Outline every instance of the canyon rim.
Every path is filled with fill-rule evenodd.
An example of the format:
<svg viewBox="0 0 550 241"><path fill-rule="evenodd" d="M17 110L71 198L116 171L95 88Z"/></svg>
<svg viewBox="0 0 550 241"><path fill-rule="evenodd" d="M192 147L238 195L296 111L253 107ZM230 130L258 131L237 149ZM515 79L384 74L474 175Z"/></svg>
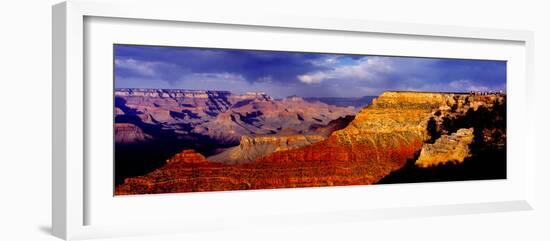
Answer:
<svg viewBox="0 0 550 241"><path fill-rule="evenodd" d="M114 171L115 195L193 192L310 187L499 179L506 179L506 62L491 60L466 60L271 51L124 45L115 45L114 134Z"/></svg>

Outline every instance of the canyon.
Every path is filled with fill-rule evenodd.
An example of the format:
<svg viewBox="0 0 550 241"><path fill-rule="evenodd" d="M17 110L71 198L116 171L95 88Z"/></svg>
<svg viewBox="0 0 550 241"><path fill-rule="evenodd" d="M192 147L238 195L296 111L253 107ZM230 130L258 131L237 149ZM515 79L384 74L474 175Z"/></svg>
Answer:
<svg viewBox="0 0 550 241"><path fill-rule="evenodd" d="M252 162L261 157L263 157L275 152L290 150L316 143L326 139L331 133L347 126L352 120L354 116L346 116L331 121L326 125L314 124L303 134L286 134L284 133L276 135L246 135L242 136L238 146L230 148L216 155L208 157L208 160L215 162L219 162L229 164L236 164Z"/></svg>
<svg viewBox="0 0 550 241"><path fill-rule="evenodd" d="M389 91L383 93L355 113L354 106L343 107L296 97L275 100L264 94L250 94L246 97L220 93L214 94L225 99L219 109L203 108L209 104L200 105L183 100L171 102L170 106L186 104L185 109L210 120L193 122L193 129L183 131L204 135L211 141L215 140L232 144L213 153L209 153L193 147L185 147L165 159L150 172L125 178L115 189L116 195L177 192L239 190L252 189L327 186L432 181L465 180L491 178L505 178L506 94L402 92ZM165 116L162 123L175 123L156 109L143 104L141 99L125 98L127 104L119 109L133 108L143 122L160 120L158 116ZM134 140L138 143L155 137L145 133L136 132ZM127 142L131 126L123 126L120 139ZM255 116L249 116L255 111L260 111L270 117L251 121ZM235 115L250 117L238 121ZM205 110L216 112L215 116L207 114ZM156 93L170 98L170 94ZM291 118L298 113L302 118ZM183 108L177 112L183 113Z"/></svg>
<svg viewBox="0 0 550 241"><path fill-rule="evenodd" d="M295 96L279 99L275 99L263 92L249 92L238 94L227 91L163 89L122 89L115 89L114 97L115 133L115 184L120 184L125 178L143 175L163 166L167 159L184 149L192 149L206 156L210 156L226 152L213 160L229 163L246 162L262 155L268 154L268 150L276 151L282 148L262 147L258 146L240 153L250 158L242 158L233 151L231 155L226 154L240 144L241 140L248 138L252 140L270 136L286 136L289 141L286 148L293 148L324 139L336 128L343 128L360 108L354 105L366 106L372 98L337 98L338 105L329 104L335 99L323 100L324 99L308 100ZM301 138L306 141L293 141ZM230 156L230 158L218 158L224 156ZM251 154L255 149L257 154Z"/></svg>
<svg viewBox="0 0 550 241"><path fill-rule="evenodd" d="M344 106L339 106L327 104L318 100L310 101L294 96L281 99L275 99L262 92L249 92L242 94L236 94L226 91L178 90L150 89L116 89L115 94L115 123L130 123L142 129L146 126L155 126L174 135L198 135L207 137L219 143L238 144L241 136L284 133L289 134L300 134L308 130L313 125L325 125L338 118L353 115L358 109L354 105ZM142 141L143 137L138 133L135 137L136 142ZM132 137L127 135L124 142L132 142ZM121 125L121 129L129 127ZM163 136L157 138L165 138L165 132ZM154 133L151 138L155 138ZM354 99L354 103L358 101Z"/></svg>

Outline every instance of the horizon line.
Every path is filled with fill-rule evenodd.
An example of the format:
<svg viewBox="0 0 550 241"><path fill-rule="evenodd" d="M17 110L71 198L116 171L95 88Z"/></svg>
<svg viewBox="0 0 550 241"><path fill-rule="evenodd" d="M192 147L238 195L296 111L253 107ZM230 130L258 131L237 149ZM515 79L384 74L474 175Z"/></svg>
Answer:
<svg viewBox="0 0 550 241"><path fill-rule="evenodd" d="M413 90L386 90L381 92L377 95L366 95L355 97L338 97L334 96L326 97L303 97L304 98L358 98L370 96L379 96L383 94L388 92L409 93L427 93L448 94L468 94L479 93L502 94L506 94L506 91L501 90L499 91L474 91L464 92L442 91L431 91L417 90L419 91ZM143 90L166 91L191 91L195 92L204 91L220 92L233 93L237 93L229 90L201 89L191 89L169 88L146 88L136 87L128 88L114 88L115 91L128 90ZM244 91L243 94L250 93L262 93L268 96L272 96L265 91ZM297 95L290 95L283 98L294 97L302 97Z"/></svg>

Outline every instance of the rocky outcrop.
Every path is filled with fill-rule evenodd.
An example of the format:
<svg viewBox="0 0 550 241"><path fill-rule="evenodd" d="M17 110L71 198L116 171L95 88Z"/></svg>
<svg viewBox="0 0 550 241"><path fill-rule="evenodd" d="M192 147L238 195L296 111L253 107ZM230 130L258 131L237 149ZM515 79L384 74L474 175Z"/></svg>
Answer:
<svg viewBox="0 0 550 241"><path fill-rule="evenodd" d="M115 126L115 142L118 143L124 144L135 143L146 142L151 140L153 138L149 135L144 133L142 129L133 124L129 123L116 123Z"/></svg>
<svg viewBox="0 0 550 241"><path fill-rule="evenodd" d="M310 145L324 140L332 133L345 127L353 120L353 116L346 116L331 121L326 125L317 124L311 125L305 134L296 134L289 130L281 131L281 134L271 135L243 135L241 138L238 146L230 148L216 155L208 157L208 161L218 162L228 164L239 164L252 162L259 158L266 156L274 152L291 150ZM291 134L286 134L287 131Z"/></svg>
<svg viewBox="0 0 550 241"><path fill-rule="evenodd" d="M216 185L220 187L229 188L228 184L222 185L216 183L217 178L213 170L223 168L222 164L210 163L200 154L192 150L184 150L166 161L166 164L161 168L151 172L146 175L135 177L125 179L123 184L116 187L115 192L116 195L140 194L153 193L182 192L214 190L208 185ZM224 178L220 174L216 173L222 182L226 181L230 178ZM200 177L207 176L207 178Z"/></svg>
<svg viewBox="0 0 550 241"><path fill-rule="evenodd" d="M377 183L401 183L447 181L502 179L507 177L506 136L506 95L497 93L483 94L472 93L465 95L453 95L451 99L431 114L428 124L428 133L430 137L425 143L422 151L418 152L415 157L408 160L405 166L391 173ZM466 146L468 142L472 139L470 144ZM472 135L468 135L471 129ZM449 140L461 140L456 142Z"/></svg>
<svg viewBox="0 0 550 241"><path fill-rule="evenodd" d="M205 159L205 157L193 150L183 150L183 151L175 155L166 161L166 163L185 163L192 164L205 163L209 162Z"/></svg>
<svg viewBox="0 0 550 241"><path fill-rule="evenodd" d="M424 168L436 166L449 163L461 164L465 158L471 156L469 146L472 142L474 138L474 128L469 128L467 129L460 129L456 132L449 135L444 135L437 139L434 144L425 144L422 148L419 156L415 163L418 166Z"/></svg>
<svg viewBox="0 0 550 241"><path fill-rule="evenodd" d="M278 151L287 151L316 143L325 139L326 137L318 135L268 135L266 136L242 136L239 145L231 148L219 154L209 157L208 160L214 162L218 162L228 164L236 164L251 163L257 159Z"/></svg>
<svg viewBox="0 0 550 241"><path fill-rule="evenodd" d="M484 111L495 109L506 97L500 94L482 95L451 93L384 92L367 107L362 109L345 128L332 132L327 139L295 148L289 148L285 144L289 139L250 138L245 137L241 142L243 148L261 147L266 143L279 143L283 148L249 162L226 162L235 164L227 164L210 161L198 163L175 162L169 163L155 171L140 178L129 178L117 188L117 194L205 191L300 187L343 185L360 185L377 183L391 173L400 170L425 147L424 159L439 163L468 156L463 145L468 146L472 131L474 136L472 145L505 138L502 134L502 127L490 125L478 128L478 122L489 122L482 118L500 119L503 114L486 116ZM241 159L251 160L256 158L253 151L235 154ZM299 103L305 101L298 98L281 100ZM297 116L296 120L306 119L308 111L303 111L303 116ZM438 155L438 150L449 150L445 157ZM295 140L298 143L312 143L301 137ZM272 150L274 145L268 145ZM226 158L232 153L228 152Z"/></svg>

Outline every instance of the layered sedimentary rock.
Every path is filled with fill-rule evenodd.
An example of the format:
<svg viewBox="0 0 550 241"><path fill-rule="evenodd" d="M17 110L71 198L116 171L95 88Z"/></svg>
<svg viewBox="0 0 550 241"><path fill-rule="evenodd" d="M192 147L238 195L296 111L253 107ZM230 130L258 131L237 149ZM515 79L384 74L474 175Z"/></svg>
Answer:
<svg viewBox="0 0 550 241"><path fill-rule="evenodd" d="M191 164L208 163L208 161L200 154L193 150L183 150L183 151L175 155L166 161L166 163L180 163Z"/></svg>
<svg viewBox="0 0 550 241"><path fill-rule="evenodd" d="M302 148L281 152L276 152L269 156L259 159L258 163L276 163L285 164L318 162L319 163L332 163L331 168L341 171L338 181L332 181L333 185L368 184L374 183L392 171L402 167L408 158L412 158L415 152L421 148L424 141L429 138L426 128L431 113L436 109L445 104L448 96L444 94L430 93L385 92L368 107L360 111L352 122L344 129L334 132L327 140ZM306 185L307 179L293 179L301 185ZM332 178L335 176L323 175L317 178ZM310 185L315 186L320 184L315 182Z"/></svg>
<svg viewBox="0 0 550 241"><path fill-rule="evenodd" d="M332 133L345 127L353 120L353 116L346 116L331 121L326 125L317 124L313 125L303 134L298 134L292 133L288 134L283 131L276 135L243 135L241 138L238 146L230 148L216 155L208 157L208 161L218 162L228 164L239 164L252 162L261 157L266 156L274 152L290 150L313 144L324 140Z"/></svg>
<svg viewBox="0 0 550 241"><path fill-rule="evenodd" d="M197 124L213 118L219 114L228 110L233 104L243 100L254 99L260 99L269 100L272 98L262 93L247 93L243 95L235 95L227 91L180 90L150 89L117 89L115 92L115 106L122 111L124 115L137 117L143 122L149 124L163 124L177 129L177 124L183 123L188 124Z"/></svg>
<svg viewBox="0 0 550 241"><path fill-rule="evenodd" d="M417 158L410 159L405 166L381 179L378 183L399 183L474 180L499 179L507 178L506 135L506 95L494 93L490 94L477 94L455 96L448 104L437 109L431 116L428 122L428 131L430 138L424 145L423 150L417 154Z"/></svg>
<svg viewBox="0 0 550 241"><path fill-rule="evenodd" d="M475 124L475 118L483 118L483 110L492 108L505 100L505 95L486 95L442 93L398 92L385 92L355 116L352 122L343 129L332 132L327 139L296 148L283 148L253 161L255 154L248 155L240 153L237 158L230 162L235 164L218 163L201 159L200 163L170 162L151 173L141 177L129 178L117 188L116 194L204 191L321 186L369 184L376 183L389 174L403 167L408 159L412 159L424 147L431 150L446 148L453 151L456 146L444 144L458 138L465 146L470 137L468 133L472 132L483 140L486 132L493 137L503 138L500 132L488 128L476 130L463 126ZM262 139L245 139L240 142L248 148L262 146ZM425 151L425 158L436 152ZM285 101L302 101L296 97ZM447 158L431 158L440 162ZM462 156L467 156L463 151L456 151ZM298 143L311 143L302 139ZM274 139L270 142L277 141L284 139ZM433 144L429 149L426 144Z"/></svg>
<svg viewBox="0 0 550 241"><path fill-rule="evenodd" d="M460 129L456 132L449 135L443 135L432 144L425 144L422 148L419 156L414 165L425 168L450 163L461 164L464 160L464 159L470 156L470 150L469 146L472 142L474 138L474 128L469 128L467 129Z"/></svg>
<svg viewBox="0 0 550 241"><path fill-rule="evenodd" d="M340 107L317 101L306 101L298 97L292 97L279 100L274 99L263 92L248 92L244 94L236 94L226 91L178 90L148 89L116 89L115 94L115 114L117 123L131 123L141 128L158 129L178 135L197 135L204 136L223 144L238 144L242 135L250 135L275 134L281 132L288 134L300 134L305 132L313 125L319 124L326 125L332 120L349 115L354 115L357 110L355 107ZM155 133L150 133L153 137Z"/></svg>
<svg viewBox="0 0 550 241"><path fill-rule="evenodd" d="M133 143L146 142L152 139L153 138L149 135L143 132L143 130L135 125L130 123L116 123L115 126L115 142L124 144L129 143Z"/></svg>
<svg viewBox="0 0 550 241"><path fill-rule="evenodd" d="M325 137L320 135L265 135L261 136L242 136L239 145L231 148L219 154L209 157L208 160L214 162L218 162L228 164L239 164L252 162L261 157L266 156L274 152L280 151L284 151L298 148L316 143L325 139Z"/></svg>
<svg viewBox="0 0 550 241"><path fill-rule="evenodd" d="M164 164L165 159L185 149L193 149L207 156L219 153L221 150L238 145L242 136L273 135L299 135L310 134L311 130L320 127L319 132L331 121L350 115L354 115L358 109L354 107L340 107L316 101L305 101L300 98L274 99L263 92L250 92L239 94L223 91L147 89L116 89L114 110L115 118L115 180L118 185L126 178L150 172Z"/></svg>
<svg viewBox="0 0 550 241"><path fill-rule="evenodd" d="M200 183L211 184L216 184L216 178L211 171L221 166L220 164L210 163L200 154L192 150L184 150L166 161L166 165L161 168L143 176L135 177L126 179L123 185L117 186L115 193L118 195L152 193L181 192L197 191L214 190L212 189L203 189L208 187L201 186ZM200 176L207 175L207 180ZM223 176L218 176L223 180L228 180L223 178ZM231 188L226 185L222 187Z"/></svg>
<svg viewBox="0 0 550 241"><path fill-rule="evenodd" d="M309 130L310 126L318 124L325 125L332 120L349 115L355 114L356 110L354 107L339 107L330 105L320 102L309 102L297 97L278 100L253 99L247 100L243 103L240 102L230 107L228 111L221 113L215 118L196 127L194 132L213 137L219 140L226 140L238 143L242 135L294 134L302 134Z"/></svg>

